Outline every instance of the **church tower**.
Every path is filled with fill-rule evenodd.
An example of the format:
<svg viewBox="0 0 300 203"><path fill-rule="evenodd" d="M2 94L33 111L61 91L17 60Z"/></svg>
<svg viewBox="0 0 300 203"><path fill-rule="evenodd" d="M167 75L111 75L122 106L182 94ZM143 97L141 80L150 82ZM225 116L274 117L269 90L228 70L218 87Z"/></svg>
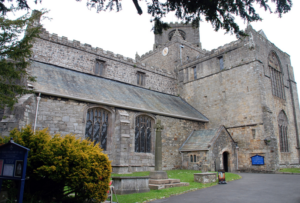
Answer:
<svg viewBox="0 0 300 203"><path fill-rule="evenodd" d="M160 36L159 34L155 35L155 40L154 49L158 48L158 47L163 45L171 41L174 34L177 28L184 41L185 40L193 44L200 48L201 48L200 37L199 28L194 28L193 29L192 24L177 23L177 21L174 25L174 23L169 23L170 27L168 30L164 30L162 34Z"/></svg>

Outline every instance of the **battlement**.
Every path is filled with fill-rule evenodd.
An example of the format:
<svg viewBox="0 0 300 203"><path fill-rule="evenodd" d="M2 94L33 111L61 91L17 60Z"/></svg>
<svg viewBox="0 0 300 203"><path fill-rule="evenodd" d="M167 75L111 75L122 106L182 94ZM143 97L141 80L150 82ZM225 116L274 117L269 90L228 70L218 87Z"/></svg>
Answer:
<svg viewBox="0 0 300 203"><path fill-rule="evenodd" d="M174 42L175 41L170 41L164 44L156 46L158 47L154 46L153 50L151 50L147 52L140 57L140 60L143 60L157 53L157 52L161 52L163 49L164 48L169 46L173 44ZM203 54L207 53L201 49L203 48L197 46L197 45L187 41L183 39L179 39L179 41L176 41L186 46L190 46L189 47L194 49Z"/></svg>
<svg viewBox="0 0 300 203"><path fill-rule="evenodd" d="M63 36L61 37L54 33L50 34L46 29L42 28L40 35L40 38L55 43L67 46L76 49L87 52L117 61L123 63L125 63L134 67L135 68L139 68L145 70L162 75L173 78L177 77L175 75L175 74L163 69L161 69L157 67L148 66L145 64L128 57L124 57L123 55L119 54L117 54L111 51L103 50L102 48L96 47L92 47L91 45L87 44L83 44L79 41L75 40L72 41L68 39L69 38Z"/></svg>
<svg viewBox="0 0 300 203"><path fill-rule="evenodd" d="M242 40L238 39L238 40L228 43L222 46L220 46L216 49L214 49L210 51L203 49L202 52L204 53L204 57L198 58L200 57L195 57L190 59L190 60L183 63L182 65L184 66L188 64L193 63L198 59L205 60L205 58L209 58L217 56L225 52L232 50L236 48L241 47L241 44Z"/></svg>
<svg viewBox="0 0 300 203"><path fill-rule="evenodd" d="M252 33L256 36L262 41L268 43L268 45L275 47L277 50L278 51L279 51L287 55L288 56L290 55L280 49L265 36L261 33L259 33L263 30L256 31L251 25L248 25L245 31L248 32L252 31Z"/></svg>

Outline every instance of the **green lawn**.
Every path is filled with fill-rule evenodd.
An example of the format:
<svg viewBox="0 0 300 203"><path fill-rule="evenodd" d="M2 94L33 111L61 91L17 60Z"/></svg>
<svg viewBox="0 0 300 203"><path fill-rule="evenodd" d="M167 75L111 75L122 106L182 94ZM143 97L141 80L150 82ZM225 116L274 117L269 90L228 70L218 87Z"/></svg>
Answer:
<svg viewBox="0 0 300 203"><path fill-rule="evenodd" d="M193 175L194 173L198 173L201 171L193 170L169 170L171 171L167 171L168 175L169 178L174 179L180 179L182 183L183 182L188 182L191 184L188 186L170 188L159 190L151 190L150 192L144 193L138 193L126 195L117 195L118 202L121 203L135 203L139 202L139 203L147 201L169 197L173 195L176 195L195 190L213 186L218 184L216 183L211 183L205 184L194 182L194 178ZM128 174L112 174L112 176L148 176L150 172L134 172L136 173ZM242 178L239 175L230 173L226 173L226 180L227 182ZM116 201L116 199L113 200Z"/></svg>
<svg viewBox="0 0 300 203"><path fill-rule="evenodd" d="M300 168L284 168L279 170L281 171L279 172L283 172L296 173L300 173Z"/></svg>

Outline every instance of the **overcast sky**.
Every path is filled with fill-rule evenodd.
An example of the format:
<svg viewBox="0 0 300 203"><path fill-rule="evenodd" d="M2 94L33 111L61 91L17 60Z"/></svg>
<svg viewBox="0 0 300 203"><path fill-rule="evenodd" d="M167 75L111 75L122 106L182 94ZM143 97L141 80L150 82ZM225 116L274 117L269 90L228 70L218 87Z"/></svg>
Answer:
<svg viewBox="0 0 300 203"><path fill-rule="evenodd" d="M122 1L123 11L116 13L116 11L96 13L95 9L91 11L87 9L85 0L78 2L75 0L43 0L41 4L35 5L32 0L27 0L30 5L31 9L38 9L45 8L51 10L46 16L52 17L52 21L46 20L42 21L43 26L51 33L55 33L59 36L66 36L70 40L77 40L82 43L86 43L96 47L102 48L127 57L135 58L136 51L140 56L152 49L154 42L154 36L152 30L152 25L150 22L150 15L147 14L146 5L144 1L139 1L143 9L143 15L138 15L134 6L131 0ZM268 39L280 49L290 55L292 64L294 68L296 82L300 83L300 61L298 57L300 46L299 32L300 8L300 1L293 0L293 7L291 12L285 14L280 19L277 14L271 14L258 7L259 13L264 21L251 24L254 29L258 30L263 29ZM211 50L230 42L236 40L235 35L225 34L223 30L215 32L211 24L204 22L200 22L200 39L203 49ZM169 14L165 20L167 22L174 22L178 21L174 14ZM243 21L239 20L240 26L243 30L247 26ZM300 89L298 84L298 90Z"/></svg>

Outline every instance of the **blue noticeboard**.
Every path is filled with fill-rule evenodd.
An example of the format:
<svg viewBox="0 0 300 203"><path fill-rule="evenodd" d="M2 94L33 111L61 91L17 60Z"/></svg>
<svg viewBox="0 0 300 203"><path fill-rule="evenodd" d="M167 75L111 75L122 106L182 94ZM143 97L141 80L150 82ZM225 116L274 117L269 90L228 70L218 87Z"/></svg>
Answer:
<svg viewBox="0 0 300 203"><path fill-rule="evenodd" d="M252 165L264 165L264 156L256 155L251 157L252 163Z"/></svg>
<svg viewBox="0 0 300 203"><path fill-rule="evenodd" d="M2 182L4 179L13 180L17 180L21 181L20 187L19 190L18 203L22 203L23 199L24 188L25 182L26 170L27 164L27 160L29 149L15 143L14 142L11 137L11 140L6 144L0 146L0 192L1 190Z"/></svg>

